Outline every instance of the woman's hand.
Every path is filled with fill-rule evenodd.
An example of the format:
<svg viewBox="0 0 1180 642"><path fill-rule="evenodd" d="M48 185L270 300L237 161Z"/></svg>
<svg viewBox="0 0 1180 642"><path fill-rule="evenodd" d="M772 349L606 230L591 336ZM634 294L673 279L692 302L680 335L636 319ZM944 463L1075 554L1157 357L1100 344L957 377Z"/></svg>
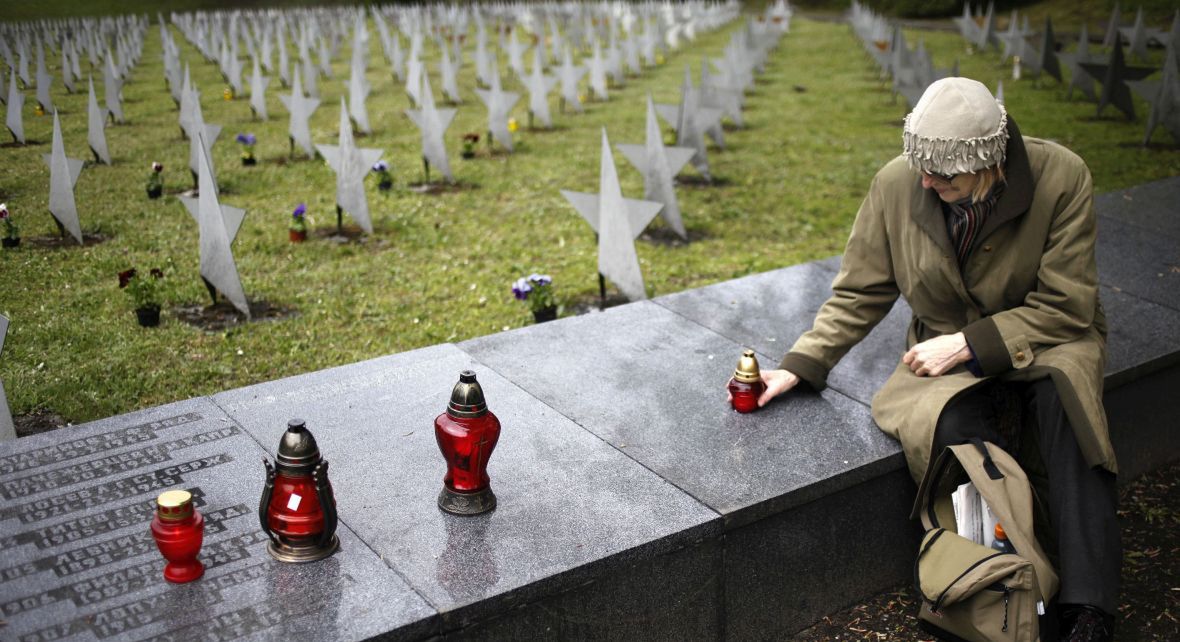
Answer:
<svg viewBox="0 0 1180 642"><path fill-rule="evenodd" d="M914 345L903 357L903 362L908 365L911 371L918 376L940 376L959 364L967 362L971 359L971 352L962 332L940 336Z"/></svg>
<svg viewBox="0 0 1180 642"><path fill-rule="evenodd" d="M800 380L798 376L784 369L776 369L774 370L762 370L760 373L761 378L766 387L766 391L758 398L758 406L763 407L775 397L790 390L798 384Z"/></svg>
<svg viewBox="0 0 1180 642"><path fill-rule="evenodd" d="M779 369L775 370L760 370L760 377L767 388L757 401L759 407L763 407L772 399L796 386L800 380L798 376L786 370ZM732 394L727 391L727 401L732 402Z"/></svg>

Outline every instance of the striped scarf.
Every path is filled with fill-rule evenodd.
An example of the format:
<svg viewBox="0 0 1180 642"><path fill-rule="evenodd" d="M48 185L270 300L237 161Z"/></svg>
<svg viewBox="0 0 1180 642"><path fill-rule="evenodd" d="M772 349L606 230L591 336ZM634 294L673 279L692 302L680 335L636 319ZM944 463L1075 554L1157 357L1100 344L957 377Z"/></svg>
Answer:
<svg viewBox="0 0 1180 642"><path fill-rule="evenodd" d="M960 269L964 267L973 245L980 230L993 210L1002 189L1002 184L997 184L985 199L977 203L973 203L970 198L953 203L942 203L943 209L952 246L954 247Z"/></svg>

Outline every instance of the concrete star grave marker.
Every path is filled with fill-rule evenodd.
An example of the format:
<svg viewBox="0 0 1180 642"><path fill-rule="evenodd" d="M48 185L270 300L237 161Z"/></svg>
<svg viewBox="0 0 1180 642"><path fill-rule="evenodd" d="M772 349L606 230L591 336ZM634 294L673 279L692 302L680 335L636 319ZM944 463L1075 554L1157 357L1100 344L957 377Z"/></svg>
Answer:
<svg viewBox="0 0 1180 642"><path fill-rule="evenodd" d="M311 115L318 107L320 103L319 99L304 97L301 87L301 75L297 68L294 73L291 94L278 96L289 112L289 122L288 131L290 143L290 152L293 156L296 145L304 152L308 158L314 158L315 152L311 137L309 121Z"/></svg>
<svg viewBox="0 0 1180 642"><path fill-rule="evenodd" d="M621 144L616 146L644 177L644 199L662 204L661 216L679 237L687 241L688 236L682 220L675 192L673 178L693 157L695 149L688 147L665 146L650 93L647 99L646 140L644 145Z"/></svg>
<svg viewBox="0 0 1180 642"><path fill-rule="evenodd" d="M555 76L544 75L541 52L539 48L534 48L534 56L532 72L528 77L522 77L521 81L529 91L529 104L530 126L532 128L534 118L539 121L544 128L552 128L552 121L549 110L548 95L556 85L558 80Z"/></svg>
<svg viewBox="0 0 1180 642"><path fill-rule="evenodd" d="M488 130L491 137L509 151L513 151L513 141L511 133L508 128L509 113L520 97L517 92L506 92L501 89L500 78L497 65L493 64L491 75L491 86L489 90L475 89L477 95L487 108L488 112Z"/></svg>
<svg viewBox="0 0 1180 642"><path fill-rule="evenodd" d="M250 85L250 107L255 118L264 121L268 120L265 91L269 83L270 79L262 76L260 61L256 56L253 61Z"/></svg>
<svg viewBox="0 0 1180 642"><path fill-rule="evenodd" d="M1164 71L1161 79L1156 81L1140 80L1127 83L1132 89L1151 105L1148 116L1144 144L1148 145L1155 130L1162 125L1170 134L1176 143L1180 143L1180 73L1178 69L1180 65L1170 49L1180 43L1170 45L1165 57Z"/></svg>
<svg viewBox="0 0 1180 642"><path fill-rule="evenodd" d="M1101 79L1102 89L1098 102L1097 113L1099 117L1105 107L1112 104L1124 114L1128 120L1135 120L1135 114L1133 101L1126 81L1143 79L1155 72L1156 68L1125 65L1123 53L1121 35L1116 31L1111 55L1107 63L1079 63L1091 76Z"/></svg>
<svg viewBox="0 0 1180 642"><path fill-rule="evenodd" d="M51 153L42 156L50 170L50 184L49 209L63 236L67 231L82 246L83 237L73 191L84 164L83 160L66 157L58 112L54 111L54 126Z"/></svg>
<svg viewBox="0 0 1180 642"><path fill-rule="evenodd" d="M221 293L233 306L247 318L251 318L248 304L232 252L231 245L239 230L246 210L220 204L215 187L209 158L205 150L209 147L202 141L197 145L199 172L199 194L197 198L181 197L181 201L199 225L200 274L215 304L217 293ZM197 139L203 138L203 133L197 133Z"/></svg>
<svg viewBox="0 0 1180 642"><path fill-rule="evenodd" d="M88 113L88 143L96 161L111 165L111 160L105 136L105 126L106 112L99 107L95 94L92 76L89 80Z"/></svg>
<svg viewBox="0 0 1180 642"><path fill-rule="evenodd" d="M593 46L591 59L589 65L589 82L596 99L606 102L609 98L608 92L607 71L606 63L603 57L599 42L595 40Z"/></svg>
<svg viewBox="0 0 1180 642"><path fill-rule="evenodd" d="M366 233L372 234L373 230L364 185L364 180L371 166L381 158L383 150L371 148L359 148L355 146L349 115L348 106L342 96L338 145L317 145L316 148L337 175L337 192L336 199L338 219L338 232L342 232L342 211L347 211Z"/></svg>
<svg viewBox="0 0 1180 642"><path fill-rule="evenodd" d="M116 123L121 123L125 122L122 107L122 100L121 91L123 83L120 79L111 56L108 55L104 69L104 94L107 110Z"/></svg>
<svg viewBox="0 0 1180 642"><path fill-rule="evenodd" d="M10 79L7 102L6 126L16 142L24 144L26 140L23 127L23 113L24 97L17 85L17 70L11 69Z"/></svg>
<svg viewBox="0 0 1180 642"><path fill-rule="evenodd" d="M364 62L359 52L363 52L363 47L354 44L355 49L351 66L350 77L347 83L349 114L360 132L367 135L372 133L365 104L366 99L370 92L371 88L365 77Z"/></svg>
<svg viewBox="0 0 1180 642"><path fill-rule="evenodd" d="M194 188L199 189L199 176L202 169L200 154L204 153L206 157L211 159L211 150L223 128L219 125L205 123L199 100L193 100L192 105L191 127L189 167L194 180ZM217 189L217 184L211 160L209 160L207 171L214 189Z"/></svg>
<svg viewBox="0 0 1180 642"><path fill-rule="evenodd" d="M578 84L581 78L589 70L584 66L577 66L573 65L571 52L568 46L563 49L561 66L558 73L561 87L561 108L564 113L565 106L570 106L576 111L580 113L584 111L582 106L578 88Z"/></svg>
<svg viewBox="0 0 1180 642"><path fill-rule="evenodd" d="M71 51L72 47L70 39L64 39L61 49L61 68L63 81L63 85L70 94L74 93L76 89L75 82L78 79L74 75L70 62L72 56Z"/></svg>
<svg viewBox="0 0 1180 642"><path fill-rule="evenodd" d="M448 47L444 45L441 49L442 53L439 64L439 71L442 83L442 88L443 92L452 103L457 104L462 102L459 92L457 78L459 65L452 61L451 55Z"/></svg>
<svg viewBox="0 0 1180 642"><path fill-rule="evenodd" d="M629 300L634 301L648 298L645 287L634 241L664 205L654 202L623 198L605 127L602 131L600 173L600 192L593 194L562 190L562 194L595 231L598 237L598 270L600 275L612 281Z"/></svg>
<svg viewBox="0 0 1180 642"><path fill-rule="evenodd" d="M706 149L705 135L708 130L719 125L721 109L700 107L696 90L692 87L691 71L686 65L680 104L656 104L657 113L677 132L677 145L692 148L696 150L692 160L694 166L706 180L711 180Z"/></svg>
<svg viewBox="0 0 1180 642"><path fill-rule="evenodd" d="M1072 100L1074 88L1078 89L1090 102L1097 102L1097 95L1094 88L1096 80L1083 68L1081 63L1098 62L1091 57L1089 50L1089 38L1087 26L1082 24L1079 36L1078 44L1074 52L1062 54L1058 57L1065 62L1070 72L1070 81L1067 91L1067 99Z"/></svg>
<svg viewBox="0 0 1180 642"><path fill-rule="evenodd" d="M444 109L436 109L428 76L423 75L421 92L422 106L418 110L409 109L405 112L420 130L422 150L427 183L429 183L429 166L433 165L440 170L449 182L453 183L454 179L450 169L444 141L444 134L454 118L456 110L452 108Z"/></svg>
<svg viewBox="0 0 1180 642"><path fill-rule="evenodd" d="M491 58L487 49L486 38L486 32L481 28L477 31L476 48L474 58L475 69L477 82L484 86L490 86L491 82Z"/></svg>
<svg viewBox="0 0 1180 642"><path fill-rule="evenodd" d="M36 98L44 113L49 113L55 110L50 92L51 85L53 80L46 67L43 47L39 43L36 47L37 52L36 73Z"/></svg>

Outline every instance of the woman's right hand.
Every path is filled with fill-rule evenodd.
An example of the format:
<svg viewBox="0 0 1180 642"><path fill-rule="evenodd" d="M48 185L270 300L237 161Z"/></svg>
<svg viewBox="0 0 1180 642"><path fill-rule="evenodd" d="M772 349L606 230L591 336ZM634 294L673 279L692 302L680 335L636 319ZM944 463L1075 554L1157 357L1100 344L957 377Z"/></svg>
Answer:
<svg viewBox="0 0 1180 642"><path fill-rule="evenodd" d="M790 390L798 384L800 380L798 376L784 369L776 369L774 370L761 370L760 375L766 387L765 391L759 398L757 403L759 407L763 407L775 397Z"/></svg>

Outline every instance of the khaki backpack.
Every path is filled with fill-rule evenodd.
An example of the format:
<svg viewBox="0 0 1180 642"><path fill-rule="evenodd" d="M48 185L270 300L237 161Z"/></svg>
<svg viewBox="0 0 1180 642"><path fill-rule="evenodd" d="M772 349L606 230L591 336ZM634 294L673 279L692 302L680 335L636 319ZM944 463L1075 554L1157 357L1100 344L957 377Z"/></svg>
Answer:
<svg viewBox="0 0 1180 642"><path fill-rule="evenodd" d="M987 642L1001 640L1031 642L1040 640L1038 616L1058 589L1058 577L1034 534L1032 493L1026 475L1017 462L999 447L977 439L965 444L948 447L941 453L920 486L914 509L926 530L915 565L915 584L923 599L919 617L922 627L944 639ZM996 515L1017 553L1002 553L957 535L951 494L965 478L970 479Z"/></svg>

